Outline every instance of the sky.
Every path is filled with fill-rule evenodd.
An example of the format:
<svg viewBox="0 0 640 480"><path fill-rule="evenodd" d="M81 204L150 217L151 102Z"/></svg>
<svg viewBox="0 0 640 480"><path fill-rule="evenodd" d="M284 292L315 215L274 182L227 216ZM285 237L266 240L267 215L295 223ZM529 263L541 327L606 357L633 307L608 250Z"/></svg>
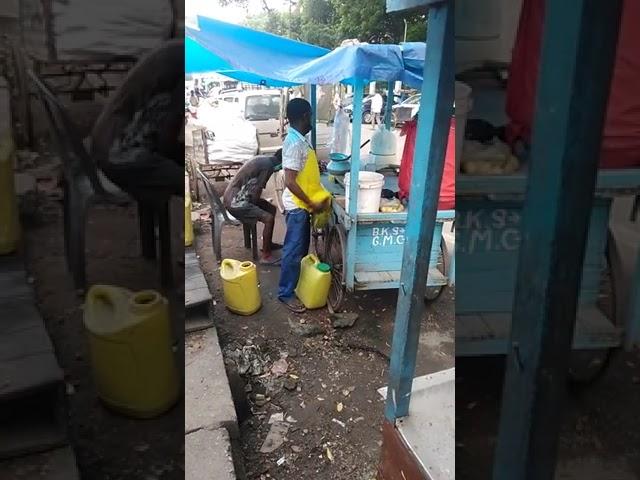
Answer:
<svg viewBox="0 0 640 480"><path fill-rule="evenodd" d="M263 0L248 0L248 5L247 9L241 7L233 6L221 7L217 0L186 0L185 5L187 19L192 19L197 15L210 17L230 23L241 24L246 17L259 14L263 12ZM289 1L285 0L266 0L269 7L273 9L282 10L288 10Z"/></svg>

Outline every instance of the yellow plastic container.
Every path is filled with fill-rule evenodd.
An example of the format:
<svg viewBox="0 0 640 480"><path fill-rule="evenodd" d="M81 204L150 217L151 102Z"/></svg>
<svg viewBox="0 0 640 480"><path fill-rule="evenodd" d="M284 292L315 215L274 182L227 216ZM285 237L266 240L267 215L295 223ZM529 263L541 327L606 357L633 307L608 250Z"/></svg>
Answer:
<svg viewBox="0 0 640 480"><path fill-rule="evenodd" d="M14 183L14 169L15 147L11 135L5 131L0 139L0 255L8 254L13 252L17 249L20 236L19 216Z"/></svg>
<svg viewBox="0 0 640 480"><path fill-rule="evenodd" d="M193 224L192 226L191 216L192 202L189 193L185 193L185 209L184 213L185 229L185 247L192 245L194 237Z"/></svg>
<svg viewBox="0 0 640 480"><path fill-rule="evenodd" d="M227 308L234 313L241 315L251 315L259 310L261 306L261 299L258 284L258 279L256 265L251 262L242 262L231 259L224 259L221 263L220 274L222 279L224 300Z"/></svg>
<svg viewBox="0 0 640 480"><path fill-rule="evenodd" d="M102 401L111 408L126 415L139 418L151 418L165 412L176 403L179 393L178 373L172 348L168 303L158 292L150 290L135 293L123 288L103 285L93 285L89 291L85 300L84 322L89 338L93 373L98 393Z"/></svg>
<svg viewBox="0 0 640 480"><path fill-rule="evenodd" d="M298 283L295 292L297 296L307 309L314 309L323 307L326 305L331 283L331 274L329 265L320 261L317 256L313 254L309 254L301 260L301 271Z"/></svg>

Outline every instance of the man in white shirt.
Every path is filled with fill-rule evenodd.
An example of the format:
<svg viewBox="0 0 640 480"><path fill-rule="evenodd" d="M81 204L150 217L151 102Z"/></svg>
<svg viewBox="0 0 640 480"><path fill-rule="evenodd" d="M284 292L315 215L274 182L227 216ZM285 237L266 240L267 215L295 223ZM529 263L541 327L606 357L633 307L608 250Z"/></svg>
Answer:
<svg viewBox="0 0 640 480"><path fill-rule="evenodd" d="M383 106L383 98L380 93L376 92L371 101L371 108L372 118L371 125L374 130L377 125L381 124L381 114Z"/></svg>
<svg viewBox="0 0 640 480"><path fill-rule="evenodd" d="M286 111L289 123L288 132L282 147L282 164L285 174L285 189L282 196L286 222L286 233L282 253L278 299L292 311L296 313L304 313L305 306L296 298L294 293L300 274L300 262L308 252L310 241L310 214L324 210L326 202L312 202L311 197L321 189L317 159L314 150L305 137L311 129L311 105L301 97L289 101Z"/></svg>

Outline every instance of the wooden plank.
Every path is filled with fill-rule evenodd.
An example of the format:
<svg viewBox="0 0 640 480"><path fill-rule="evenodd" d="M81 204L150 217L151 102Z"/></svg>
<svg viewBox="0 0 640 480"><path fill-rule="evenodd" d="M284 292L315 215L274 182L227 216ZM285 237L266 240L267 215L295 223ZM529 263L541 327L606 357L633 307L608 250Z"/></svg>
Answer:
<svg viewBox="0 0 640 480"><path fill-rule="evenodd" d="M378 467L378 480L399 480L420 479L427 478L426 473L406 442L392 421L384 420L382 430L382 438L381 457Z"/></svg>
<svg viewBox="0 0 640 480"><path fill-rule="evenodd" d="M426 57L430 60L424 64L422 92L416 139L416 145L405 237L402 271L393 334L389 378L389 394L386 401L385 418L391 422L408 414L421 324L425 310L424 297L429 266L429 258L436 223L437 209L447 140L454 98L453 25L454 12L448 2L440 4L429 10L426 46Z"/></svg>
<svg viewBox="0 0 640 480"><path fill-rule="evenodd" d="M576 0L571 2L547 2L546 7L533 132L528 189L523 212L523 231L513 312L513 319L493 475L493 480L530 479L554 479L566 384L576 316L582 266L584 261L592 206L596 186L602 134L613 69L623 1Z"/></svg>
<svg viewBox="0 0 640 480"><path fill-rule="evenodd" d="M456 356L504 355L509 353L511 322L511 315L507 313L490 313L484 312L480 314L456 315ZM572 345L573 350L589 350L614 348L620 346L622 337L621 331L596 307L591 306L580 309L577 315Z"/></svg>
<svg viewBox="0 0 640 480"><path fill-rule="evenodd" d="M458 174L456 178L456 195L485 195L489 193L496 194L512 194L525 195L529 176L527 172L522 172L510 175L470 175ZM611 196L626 193L640 189L640 168L633 169L599 170L597 179L596 192L607 193Z"/></svg>
<svg viewBox="0 0 640 480"><path fill-rule="evenodd" d="M355 276L356 278L356 283L360 286L366 284L376 284L393 283L395 287L384 287L387 288L397 288L401 277L401 271L397 270L398 271L388 271L384 272L372 271L357 271ZM427 286L438 286L447 284L447 278L436 268L430 268L428 274Z"/></svg>

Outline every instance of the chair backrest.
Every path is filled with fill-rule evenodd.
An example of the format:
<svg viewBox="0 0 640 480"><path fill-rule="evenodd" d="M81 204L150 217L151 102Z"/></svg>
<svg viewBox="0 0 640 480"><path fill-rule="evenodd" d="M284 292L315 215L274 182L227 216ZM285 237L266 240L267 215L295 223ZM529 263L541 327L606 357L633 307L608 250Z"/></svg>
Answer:
<svg viewBox="0 0 640 480"><path fill-rule="evenodd" d="M38 76L32 70L27 70L27 74L35 86L45 112L58 152L61 157L66 176L73 178L79 174L85 175L90 181L95 193L106 193L99 179L97 167L88 153L83 143L82 138L64 106Z"/></svg>
<svg viewBox="0 0 640 480"><path fill-rule="evenodd" d="M233 223L229 216L220 196L217 193L210 180L206 176L200 169L196 169L197 174L203 182L204 186L210 201L210 205L213 212L213 214L221 215L225 222Z"/></svg>

